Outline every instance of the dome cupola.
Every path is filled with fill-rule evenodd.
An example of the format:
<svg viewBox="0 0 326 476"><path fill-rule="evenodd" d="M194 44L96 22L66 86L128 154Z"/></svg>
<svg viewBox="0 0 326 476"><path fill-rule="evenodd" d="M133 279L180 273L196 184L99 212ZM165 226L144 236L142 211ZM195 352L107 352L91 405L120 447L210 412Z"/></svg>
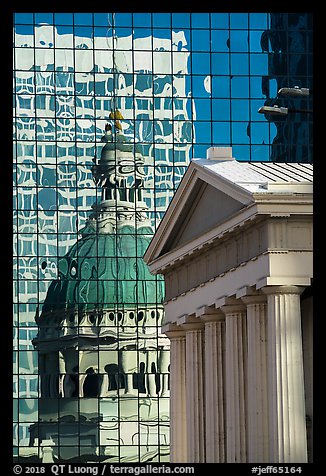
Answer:
<svg viewBox="0 0 326 476"><path fill-rule="evenodd" d="M60 258L58 264L58 279L51 282L40 316L36 318L39 325L45 325L49 319L61 322L78 315L78 323L85 313L100 312L109 312L115 309L153 308L163 301L163 281L153 276L142 258L148 246L154 231L147 215L147 207L142 195L145 177L143 157L139 149L127 140L122 131L120 111L117 110L109 116L115 123L106 123L104 135L101 140L104 144L99 159L93 158L92 174L96 185L101 188L101 201L92 206L93 211L89 217L79 239L66 255Z"/></svg>

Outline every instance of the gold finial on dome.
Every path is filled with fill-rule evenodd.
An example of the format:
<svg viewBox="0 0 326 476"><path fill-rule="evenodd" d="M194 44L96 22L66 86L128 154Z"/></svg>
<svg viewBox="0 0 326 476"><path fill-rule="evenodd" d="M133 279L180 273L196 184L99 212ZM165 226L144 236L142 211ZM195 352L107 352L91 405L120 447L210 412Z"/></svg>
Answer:
<svg viewBox="0 0 326 476"><path fill-rule="evenodd" d="M119 110L120 109L116 109L113 113L113 111L110 112L109 119L123 120L124 118Z"/></svg>
<svg viewBox="0 0 326 476"><path fill-rule="evenodd" d="M123 120L124 118L119 110L120 109L116 109L113 113L113 111L110 112L109 119L114 119L115 121L114 123L117 130L122 131L122 126L120 120Z"/></svg>
<svg viewBox="0 0 326 476"><path fill-rule="evenodd" d="M115 127L121 131L122 131L122 126L119 120L115 120Z"/></svg>

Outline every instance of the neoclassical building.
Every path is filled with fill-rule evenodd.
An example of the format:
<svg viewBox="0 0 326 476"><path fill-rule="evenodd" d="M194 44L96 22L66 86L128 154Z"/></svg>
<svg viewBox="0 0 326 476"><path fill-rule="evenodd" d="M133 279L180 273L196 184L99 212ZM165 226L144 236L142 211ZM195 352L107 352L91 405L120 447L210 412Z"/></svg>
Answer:
<svg viewBox="0 0 326 476"><path fill-rule="evenodd" d="M163 330L171 340L171 462L294 463L312 461L312 328L313 322L312 299L312 228L313 196L312 164L239 162L233 158L231 148L212 148L207 150L207 159L192 161L144 257L152 273L164 275L166 291Z"/></svg>

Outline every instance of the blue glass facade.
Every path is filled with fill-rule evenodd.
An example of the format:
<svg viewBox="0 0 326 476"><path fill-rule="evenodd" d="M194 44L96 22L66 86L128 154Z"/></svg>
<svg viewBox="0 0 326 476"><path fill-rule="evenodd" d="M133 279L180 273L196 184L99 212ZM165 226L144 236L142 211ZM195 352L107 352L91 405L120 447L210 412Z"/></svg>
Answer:
<svg viewBox="0 0 326 476"><path fill-rule="evenodd" d="M126 245L125 257L139 259L164 213L191 159L205 157L209 146L232 146L236 160L259 161L312 162L312 114L293 113L279 119L258 113L260 106L277 104L295 109L311 109L311 98L277 98L277 92L282 86L312 88L312 15L307 13L18 13L14 15L14 207L14 454L17 459L43 460L43 446L48 443L58 461L85 459L92 461L168 461L168 364L165 359L169 341L160 334L160 319L145 324L144 335L136 331L131 349L127 348L126 368L111 353L117 351L98 342L91 350L79 341L76 355L72 356L72 347L63 344L70 328L69 319L48 345L38 344L41 334L37 324L52 283L60 277L60 259L71 255L72 248L82 241L94 204L103 201L101 184L93 180L92 169L103 148L102 136L108 122L115 133L115 122L109 113L120 111L121 133L143 160L142 200L135 203L127 218L133 221L133 229L117 226L111 233L118 240L128 229L139 245ZM162 299L144 301L135 296L132 311L141 319L162 313ZM108 302L107 319L114 321L118 335L126 321L124 301ZM84 412L98 416L89 433L83 432L81 420L71 418ZM84 385L89 372L99 373L101 382L110 379L107 388L94 390L94 377L87 378L86 395ZM135 278L143 290L151 288L153 279L139 271ZM121 217L118 199L115 195L115 208L109 210L118 224ZM119 290L125 278L119 272L110 279ZM104 251L95 255L96 261L117 258ZM50 393L44 390L45 375L53 382ZM144 343L149 324L152 341L148 349ZM82 320L77 325L81 330L93 324ZM54 363L51 371L44 370L45 361ZM147 227L140 226L142 213L146 215ZM72 358L78 370L67 370ZM117 365L116 378L111 375L112 365ZM124 183L127 189L133 181L129 177ZM129 383L133 395L126 398ZM72 419L68 426L63 425L68 416ZM120 163L116 147L116 167Z"/></svg>

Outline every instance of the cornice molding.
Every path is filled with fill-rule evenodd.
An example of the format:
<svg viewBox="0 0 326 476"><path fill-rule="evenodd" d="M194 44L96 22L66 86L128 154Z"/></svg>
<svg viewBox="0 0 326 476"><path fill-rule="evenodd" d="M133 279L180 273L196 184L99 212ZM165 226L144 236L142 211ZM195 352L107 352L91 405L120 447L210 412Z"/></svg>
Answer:
<svg viewBox="0 0 326 476"><path fill-rule="evenodd" d="M242 228L256 227L258 223L269 216L271 218L289 218L296 217L302 220L307 219L312 219L313 213L312 201L308 200L300 203L291 199L285 199L282 203L279 201L272 202L268 200L250 204L245 208L235 213L226 220L191 241L176 247L163 255L159 256L148 263L150 270L153 274L166 274L169 268L184 260L189 256L192 260L197 253L202 252L205 247L211 247L213 243L224 238L230 239L233 234L238 232Z"/></svg>

